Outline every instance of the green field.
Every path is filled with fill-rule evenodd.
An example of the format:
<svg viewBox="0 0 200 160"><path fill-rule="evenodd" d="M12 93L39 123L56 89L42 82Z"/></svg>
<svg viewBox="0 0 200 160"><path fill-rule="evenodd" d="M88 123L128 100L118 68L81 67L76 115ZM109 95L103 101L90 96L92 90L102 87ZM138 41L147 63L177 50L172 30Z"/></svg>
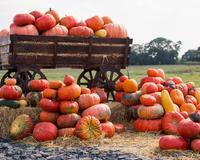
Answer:
<svg viewBox="0 0 200 160"><path fill-rule="evenodd" d="M129 71L129 74L130 78L134 78L139 83L141 78L145 76L147 76L146 72L148 68L162 68L165 72L166 78L164 79L171 77L178 76L182 78L184 83L191 81L195 82L196 87L200 87L200 75L199 77L200 71L200 66L198 65L152 65L154 66L147 65L145 66L130 66L126 68L128 69L122 69L121 71L122 73L127 75ZM80 73L84 70L80 69L62 68L59 68L55 69L42 69L42 71L46 76L49 81L54 80L61 80L63 81L65 75L68 74L73 76L77 79L80 74ZM0 78L5 74L6 70L1 70L0 73Z"/></svg>

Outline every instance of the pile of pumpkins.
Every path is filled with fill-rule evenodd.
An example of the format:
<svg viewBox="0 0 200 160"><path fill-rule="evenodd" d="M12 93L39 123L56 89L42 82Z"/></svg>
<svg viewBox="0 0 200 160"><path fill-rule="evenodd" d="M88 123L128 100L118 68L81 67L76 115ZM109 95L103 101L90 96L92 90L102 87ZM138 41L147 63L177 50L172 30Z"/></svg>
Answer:
<svg viewBox="0 0 200 160"><path fill-rule="evenodd" d="M147 76L142 78L139 85L134 79L130 79L126 76L120 77L120 81L116 83L115 87L117 92L115 95L116 100L122 103L126 107L127 111L127 117L133 127L135 131L146 132L150 131L157 132L163 132L168 135L161 137L159 143L159 147L163 149L188 149L191 147L195 151L200 153L200 89L195 87L195 82L190 82L184 83L180 77L172 77L165 80L165 72L161 69L157 69L149 68L147 71Z"/></svg>
<svg viewBox="0 0 200 160"><path fill-rule="evenodd" d="M15 140L22 139L32 134L35 139L40 142L44 141L53 140L58 136L60 137L76 135L82 139L86 139L95 138L102 135L106 137L110 137L114 136L115 132L121 132L125 130L124 126L121 124L113 124L112 122L108 121L111 115L111 111L109 107L105 102L107 102L107 96L104 90L100 88L82 88L78 85L74 83L74 77L70 75L66 75L63 82L59 80L50 81L49 83L46 79L32 80L28 83L28 87L30 91L26 96L29 105L32 105L32 107L39 107L43 110L40 113L40 122L34 125L32 120L29 115L23 114L17 117L12 123L10 127L10 137Z"/></svg>
<svg viewBox="0 0 200 160"><path fill-rule="evenodd" d="M114 24L113 20L110 17L106 16L102 17L96 16L91 17L85 20L78 21L76 17L72 16L65 16L61 18L60 17L57 11L53 10L50 9L50 10L44 13L41 12L36 10L29 13L17 14L13 17L13 22L10 26L10 30L6 29L1 30L0 33L0 38L6 36L10 34L31 35L57 36L66 36L70 35L71 36L86 37L93 36L102 37L121 38L125 38L129 35L127 35L127 31L125 27L119 24Z"/></svg>

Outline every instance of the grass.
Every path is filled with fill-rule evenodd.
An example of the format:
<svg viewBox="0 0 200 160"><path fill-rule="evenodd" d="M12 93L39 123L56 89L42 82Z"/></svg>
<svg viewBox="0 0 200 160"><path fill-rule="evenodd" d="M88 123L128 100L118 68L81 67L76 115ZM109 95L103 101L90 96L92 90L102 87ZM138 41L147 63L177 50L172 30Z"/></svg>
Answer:
<svg viewBox="0 0 200 160"><path fill-rule="evenodd" d="M164 70L165 74L165 79L170 77L174 77L177 76L181 77L184 83L191 81L195 82L196 87L200 87L199 74L200 70L200 66L198 65L148 65L142 66L144 65L140 66L130 66L126 68L128 69L122 69L121 72L126 75L129 74L130 78L134 78L138 83L140 82L141 78L147 76L146 72L148 68L160 68ZM58 69L43 69L41 70L45 75L49 81L54 80L59 80L63 81L64 80L64 76L67 74L74 76L77 81L79 75L80 75L83 70L83 69L62 68L56 68ZM6 72L6 70L2 70L1 72L0 70L0 79Z"/></svg>

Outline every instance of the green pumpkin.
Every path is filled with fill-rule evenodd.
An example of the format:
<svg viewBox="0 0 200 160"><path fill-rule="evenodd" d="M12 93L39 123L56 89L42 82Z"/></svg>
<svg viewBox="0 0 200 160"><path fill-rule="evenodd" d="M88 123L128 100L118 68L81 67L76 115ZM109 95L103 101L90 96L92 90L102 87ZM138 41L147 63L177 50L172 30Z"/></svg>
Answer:
<svg viewBox="0 0 200 160"><path fill-rule="evenodd" d="M35 107L38 105L39 105L39 103L43 96L42 92L29 92L26 96L26 100L27 102L30 106Z"/></svg>

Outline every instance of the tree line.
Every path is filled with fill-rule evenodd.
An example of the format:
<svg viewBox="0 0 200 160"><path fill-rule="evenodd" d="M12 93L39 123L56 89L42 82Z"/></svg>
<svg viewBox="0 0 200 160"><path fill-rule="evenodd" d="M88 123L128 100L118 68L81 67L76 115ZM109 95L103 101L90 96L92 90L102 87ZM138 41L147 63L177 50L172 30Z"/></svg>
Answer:
<svg viewBox="0 0 200 160"><path fill-rule="evenodd" d="M159 37L152 40L148 43L144 44L133 44L130 51L129 58L129 64L132 65L156 65L173 64L184 63L190 61L200 61L200 47L196 50L189 50L186 52L184 54L179 61L178 57L179 53L182 43L181 41L174 42L165 38L161 37Z"/></svg>

